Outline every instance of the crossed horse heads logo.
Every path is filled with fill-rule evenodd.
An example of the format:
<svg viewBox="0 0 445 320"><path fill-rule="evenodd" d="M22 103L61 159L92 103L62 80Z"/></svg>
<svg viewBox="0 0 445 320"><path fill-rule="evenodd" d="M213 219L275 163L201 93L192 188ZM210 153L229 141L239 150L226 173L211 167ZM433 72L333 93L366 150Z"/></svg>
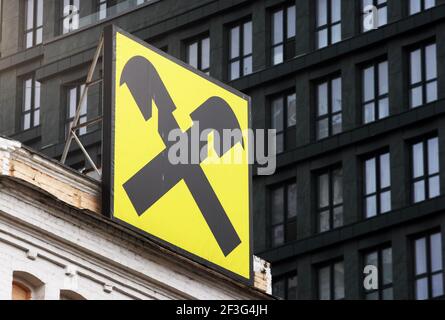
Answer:
<svg viewBox="0 0 445 320"><path fill-rule="evenodd" d="M168 141L168 135L172 130L181 129L173 114L177 108L153 64L145 58L140 56L135 56L128 61L123 70L120 81L120 86L126 85L133 97L143 117L147 122L152 116L153 101L158 109L158 131L166 147L163 151L127 181L123 186L139 217L181 181L184 181L197 204L206 222L224 255L227 256L241 244L241 240L233 226L205 174L199 164L171 164L168 158L168 153L174 142ZM222 136L224 129L239 130L240 126L235 115L227 102L218 97L211 97L201 105L190 115L194 124L199 122L199 130L209 132L214 130ZM221 157L229 151L239 142L244 148L243 137L233 138L230 144L221 148L214 143L216 153ZM192 127L183 133L188 136L189 146L189 155L191 150L191 137ZM207 139L200 142L200 150L209 143Z"/></svg>

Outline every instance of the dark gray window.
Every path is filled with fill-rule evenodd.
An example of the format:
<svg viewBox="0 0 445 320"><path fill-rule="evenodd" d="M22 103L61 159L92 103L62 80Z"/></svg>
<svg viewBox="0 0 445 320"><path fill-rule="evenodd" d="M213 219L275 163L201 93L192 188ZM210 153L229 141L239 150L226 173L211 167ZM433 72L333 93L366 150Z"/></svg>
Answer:
<svg viewBox="0 0 445 320"><path fill-rule="evenodd" d="M434 42L433 44L425 45L410 52L410 105L412 109L437 100L438 96L437 85L437 58L436 45Z"/></svg>
<svg viewBox="0 0 445 320"><path fill-rule="evenodd" d="M27 130L31 128L36 127L40 125L40 102L41 84L36 80L34 75L28 77L23 80L23 86L22 119L22 130Z"/></svg>
<svg viewBox="0 0 445 320"><path fill-rule="evenodd" d="M67 88L67 114L66 135L67 135L73 123L77 107L81 97L82 92L85 90L85 85L74 85L76 86L71 86ZM85 96L81 107L79 120L78 124L82 124L87 122L87 96ZM87 133L87 127L80 127L76 132L79 136L83 135Z"/></svg>
<svg viewBox="0 0 445 320"><path fill-rule="evenodd" d="M62 14L62 33L64 34L70 32L79 28L79 20L80 4L80 0L63 0L63 7L61 8Z"/></svg>
<svg viewBox="0 0 445 320"><path fill-rule="evenodd" d="M271 243L272 247L276 247L284 244L284 243L296 240L297 207L296 186L296 181L288 182L281 185L277 186L270 190L270 201L271 223Z"/></svg>
<svg viewBox="0 0 445 320"><path fill-rule="evenodd" d="M365 160L365 169L364 171L365 175L364 184L365 197L364 201L366 218L370 218L380 214L386 213L391 211L391 188L390 165L390 153L383 153Z"/></svg>
<svg viewBox="0 0 445 320"><path fill-rule="evenodd" d="M194 40L190 41L186 44L186 62L195 68L200 70L208 75L210 72L210 39L207 35Z"/></svg>
<svg viewBox="0 0 445 320"><path fill-rule="evenodd" d="M319 268L318 268L317 272L318 278L318 300L340 300L345 298L344 275L344 264L342 260L338 262L332 263Z"/></svg>
<svg viewBox="0 0 445 320"><path fill-rule="evenodd" d="M363 122L366 124L385 118L389 116L389 99L388 90L389 86L388 73L388 64L387 60L365 67L362 72L362 102Z"/></svg>
<svg viewBox="0 0 445 320"><path fill-rule="evenodd" d="M363 16L362 31L367 32L378 28L382 26L387 24L387 0L362 0L362 10Z"/></svg>
<svg viewBox="0 0 445 320"><path fill-rule="evenodd" d="M420 12L431 8L435 6L436 5L436 1L434 0L409 0L409 9L410 15L415 14Z"/></svg>
<svg viewBox="0 0 445 320"><path fill-rule="evenodd" d="M248 21L239 24L230 28L229 36L230 40L229 57L229 80L234 80L238 78L252 73L253 64L252 59L252 48L253 44L252 39L252 21Z"/></svg>
<svg viewBox="0 0 445 320"><path fill-rule="evenodd" d="M275 65L294 57L295 55L296 17L296 5L291 5L277 10L272 13L272 64Z"/></svg>
<svg viewBox="0 0 445 320"><path fill-rule="evenodd" d="M26 0L25 5L25 48L30 48L34 46L42 43L43 39L43 0Z"/></svg>
<svg viewBox="0 0 445 320"><path fill-rule="evenodd" d="M297 298L298 278L297 274L288 274L290 275L281 276L277 278L274 277L273 281L272 290L272 294L277 297L287 300L296 300Z"/></svg>
<svg viewBox="0 0 445 320"><path fill-rule="evenodd" d="M415 297L418 300L423 300L441 297L444 295L444 289L442 247L442 234L438 232L417 238L414 242L414 255Z"/></svg>
<svg viewBox="0 0 445 320"><path fill-rule="evenodd" d="M341 0L317 0L316 7L316 45L317 49L322 48L335 43L341 41Z"/></svg>
<svg viewBox="0 0 445 320"><path fill-rule="evenodd" d="M278 96L272 99L271 106L271 128L276 130L276 149L277 153L281 153L293 145L292 143L293 135L295 135L296 119L296 93L286 93Z"/></svg>
<svg viewBox="0 0 445 320"><path fill-rule="evenodd" d="M375 250L365 253L364 258L364 268L367 266L371 266L375 267L378 271L378 285L377 289L373 289L369 290L364 289L364 295L367 300L393 300L393 275L392 252L392 247L386 247L386 248Z"/></svg>
<svg viewBox="0 0 445 320"><path fill-rule="evenodd" d="M317 85L316 104L317 111L316 116L316 136L317 140L321 140L330 136L338 134L342 132L342 84L341 77L336 77L323 82Z"/></svg>
<svg viewBox="0 0 445 320"><path fill-rule="evenodd" d="M332 168L322 173L317 176L317 201L318 223L318 231L321 233L343 226L343 173L342 168Z"/></svg>
<svg viewBox="0 0 445 320"><path fill-rule="evenodd" d="M440 196L440 180L439 173L440 169L439 164L439 141L438 137L433 137L424 139L412 145L411 151L412 175L412 198L414 203L422 202L427 199L431 199Z"/></svg>

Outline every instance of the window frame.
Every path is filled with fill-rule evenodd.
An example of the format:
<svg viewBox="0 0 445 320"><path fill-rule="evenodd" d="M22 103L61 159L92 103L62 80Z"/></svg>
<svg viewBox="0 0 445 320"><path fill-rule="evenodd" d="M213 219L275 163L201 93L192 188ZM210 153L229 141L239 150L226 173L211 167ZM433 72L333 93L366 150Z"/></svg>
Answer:
<svg viewBox="0 0 445 320"><path fill-rule="evenodd" d="M409 164L410 176L409 184L410 182L410 204L416 204L421 203L441 196L441 186L440 175L441 171L440 162L440 141L439 136L436 132L435 134L429 134L411 141L410 140L409 147L409 151L410 159ZM438 155L438 172L433 174L429 174L429 152L428 141L433 139L438 139L438 146L439 150ZM421 143L422 144L423 152L423 175L415 178L414 175L414 170L415 166L413 154L413 150L414 146ZM415 183L420 181L424 181L424 200L415 202ZM434 197L430 197L430 191L429 180L436 177L440 178L439 179L439 195Z"/></svg>
<svg viewBox="0 0 445 320"><path fill-rule="evenodd" d="M315 82L315 106L314 110L315 118L315 140L318 142L324 140L342 133L343 131L343 81L341 73L336 73L329 76L322 78ZM339 111L333 112L333 89L332 91L333 82L338 79L340 80L340 85L341 107ZM323 115L319 116L319 108L320 104L319 97L319 87L324 84L327 84L327 113ZM328 119L328 133L326 137L320 137L320 129L319 125L324 119ZM333 119L340 114L341 120L341 128L340 132L333 134Z"/></svg>
<svg viewBox="0 0 445 320"><path fill-rule="evenodd" d="M387 57L382 57L371 62L363 65L361 69L361 100L362 124L366 125L380 121L387 118L391 116L390 103L389 89L390 83L389 62ZM365 100L365 71L371 67L373 68L374 86L373 98L370 100ZM380 64L387 63L387 73L388 86L387 93L383 94L380 93L380 80L381 76L380 69ZM366 106L372 103L374 104L374 120L367 122L366 117ZM388 111L386 116L382 117L380 114L380 101L384 100L385 98L388 102Z"/></svg>
<svg viewBox="0 0 445 320"><path fill-rule="evenodd" d="M21 78L22 92L22 101L20 111L20 130L25 131L33 129L39 127L41 124L41 82L37 81L34 73L28 75ZM29 110L25 110L26 106L26 81L31 81L30 105ZM39 96L40 98L38 107L36 107L36 98L37 84L39 84ZM28 113L30 116L29 128L25 128L25 117ZM39 117L37 126L35 123L36 114L37 112Z"/></svg>
<svg viewBox="0 0 445 320"><path fill-rule="evenodd" d="M426 0L418 0L420 3L420 10L417 12L412 12L411 1L412 0L410 0L407 2L408 10L408 16L412 16L413 15L418 14L427 10L429 10L437 6L437 2L438 1L434 0L434 4L432 7L428 8L426 8Z"/></svg>
<svg viewBox="0 0 445 320"><path fill-rule="evenodd" d="M273 66L278 65L295 57L296 53L296 35L297 31L296 20L296 7L295 3L287 3L271 10L270 15L270 32L270 52L271 56L270 61L270 65ZM274 18L276 13L280 12L281 10L283 16L282 23L283 38L281 42L274 43L274 30L275 23ZM289 32L289 10L293 7L295 19L295 25L294 36L290 37L288 36ZM274 53L275 48L282 46L282 61L276 63L274 60L275 56ZM289 50L291 55L293 57L286 57Z"/></svg>
<svg viewBox="0 0 445 320"><path fill-rule="evenodd" d="M362 195L362 204L363 216L365 220L367 220L383 215L390 213L393 209L392 204L392 190L391 167L391 154L389 149L385 147L385 149L369 154L363 158L362 165L362 171L363 181L362 186L363 190ZM375 160L375 192L367 194L366 186L367 182L366 166L366 162L373 159ZM383 155L388 155L389 163L389 186L382 188L381 175L382 177L382 166L381 159ZM376 197L376 214L368 217L367 204L367 199L370 197ZM382 208L381 195L388 192L389 192L390 196L390 210L382 213Z"/></svg>
<svg viewBox="0 0 445 320"><path fill-rule="evenodd" d="M337 164L316 172L315 176L316 178L316 204L315 202L317 216L316 223L317 221L316 232L317 234L321 234L329 232L335 230L344 226L344 197L343 193L344 189L344 175L343 168L341 164ZM320 177L327 174L328 178L328 205L320 208ZM339 204L334 204L334 172L341 170L341 176L342 200ZM321 228L321 214L327 211L329 212L329 229L322 231ZM342 214L342 222L340 226L334 226L334 210L343 206L341 216Z"/></svg>
<svg viewBox="0 0 445 320"><path fill-rule="evenodd" d="M332 23L332 2L335 0L326 0L327 5L326 8L326 24L318 26L318 12L321 0L316 0L315 3L315 49L317 50L325 48L342 41L343 37L342 32L342 14L341 9L343 5L341 0L339 0L341 5L340 12L340 20ZM332 42L332 30L336 25L340 25L340 40L336 42ZM327 42L326 46L320 46L319 33L324 30L327 30Z"/></svg>
<svg viewBox="0 0 445 320"><path fill-rule="evenodd" d="M298 200L295 205L297 210L294 217L289 217L289 195L288 191L290 186L294 184L297 188L297 183L296 179L289 179L289 180L270 186L268 190L269 197L269 213L268 217L269 223L269 248L277 248L284 245L297 240L298 235L296 230L298 217L298 210L297 206ZM273 208L272 197L272 193L280 189L283 189L283 219L281 222L275 223L273 221L274 212ZM274 229L281 226L283 227L283 243L277 244L274 243ZM295 227L293 239L287 237L289 228L291 224L295 224ZM295 196L297 199L297 189Z"/></svg>
<svg viewBox="0 0 445 320"><path fill-rule="evenodd" d="M329 268L329 299L326 301L337 301L346 300L345 273L345 264L344 259L340 258L339 259L335 259L321 264L316 267L317 276L316 277L316 299L320 301L321 300L320 283L320 273L321 269ZM335 297L335 266L341 263L343 266L343 289L344 297L337 299Z"/></svg>
<svg viewBox="0 0 445 320"><path fill-rule="evenodd" d="M379 10L380 10L386 7L386 23L378 26L377 28L383 27L389 23L388 20L388 0L387 0L383 3L379 4L378 1L380 0L371 0L372 4L371 5L375 7L377 10L377 17L378 15ZM360 29L361 33L366 33L372 31L377 29L373 29L365 30L364 27L364 23L363 23L366 16L364 2L366 0L359 0L361 1L360 5L361 11L361 24Z"/></svg>
<svg viewBox="0 0 445 320"><path fill-rule="evenodd" d="M273 109L274 103L278 100L282 100L283 114L283 121L282 125L283 127L281 131L276 131L276 137L282 134L283 138L282 140L283 142L283 150L280 152L276 149L276 154L282 154L289 150L288 142L288 138L292 133L292 131L297 129L296 128L297 125L296 120L294 125L289 126L289 105L290 97L293 96L295 97L295 115L297 111L297 100L296 91L293 89L290 89L274 95L269 98L269 127L272 129L277 130L273 126L274 119L273 114Z"/></svg>
<svg viewBox="0 0 445 320"><path fill-rule="evenodd" d="M190 63L190 59L189 50L190 46L194 44L197 44L197 66L195 67L194 68L208 75L210 75L211 67L211 39L209 34L208 32L189 39L184 42L184 59L188 65L189 65L193 67ZM203 54L202 45L204 40L205 40L208 39L209 43L209 64L208 68L203 69L202 66Z"/></svg>
<svg viewBox="0 0 445 320"><path fill-rule="evenodd" d="M76 84L65 85L65 106L66 104L65 110L66 114L65 115L65 123L64 127L65 137L67 137L71 128L71 126L74 120L75 115L72 117L70 117L70 92L72 89L76 89L76 99L75 108L77 109L81 96L82 92L82 86L84 91L86 88L86 83L74 83ZM85 114L80 113L79 120L79 125L88 121L88 96L86 96L85 109ZM89 131L87 126L76 129L76 135L79 137L86 135Z"/></svg>
<svg viewBox="0 0 445 320"><path fill-rule="evenodd" d="M24 29L23 46L26 50L34 47L43 43L43 32L44 10L44 0L24 0L24 20L23 18L24 25ZM32 20L32 26L29 30L28 25L28 9L29 1L31 1L33 5ZM38 5L40 2L42 7L41 18L42 22L40 26L38 23L39 14ZM31 44L28 47L28 34L32 34ZM41 38L38 42L37 35L38 32L41 32Z"/></svg>
<svg viewBox="0 0 445 320"><path fill-rule="evenodd" d="M362 262L361 264L363 268L363 270L366 265L366 257L372 254L377 253L377 257L378 281L378 289L372 289L368 291L363 287L361 291L362 293L362 298L366 300L367 295L375 293L379 294L377 300L384 300L383 292L388 289L393 289L393 296L391 300L394 300L394 268L393 249L390 243L387 244L382 245L363 251L361 256ZM391 266L392 278L390 283L386 284L383 283L383 251L388 250L389 248L391 251ZM366 275L362 274L361 280L364 281Z"/></svg>
<svg viewBox="0 0 445 320"><path fill-rule="evenodd" d="M431 103L438 101L439 97L438 98L439 90L438 84L439 76L438 63L437 40L429 40L431 41L426 41L415 46L410 47L408 51L408 65L409 63L408 72L408 90L409 110L417 109ZM436 77L427 81L427 69L426 48L432 45L436 46L435 47L436 65ZM420 50L420 62L421 72L420 77L421 77L420 81L413 84L412 73L412 66L413 66L411 57L412 53L419 50ZM421 88L422 94L422 101L420 105L414 106L413 103L413 90L420 87ZM436 82L436 98L428 103L428 93L427 89L429 84Z"/></svg>
<svg viewBox="0 0 445 320"><path fill-rule="evenodd" d="M64 23L65 19L70 15L64 15L64 8L65 4L61 3L59 10L61 19L60 20L60 33L63 35L67 34L76 30L81 26L73 27L72 29L66 30L64 28ZM77 11L76 12L72 12L69 14L77 16L80 22L80 0L65 0L68 1L70 6L75 7L77 7ZM78 7L76 4L76 2L78 2Z"/></svg>
<svg viewBox="0 0 445 320"><path fill-rule="evenodd" d="M277 296L285 300L298 300L298 272L290 272L279 276L273 277L274 278L272 282L274 284L280 282L284 282L284 297ZM291 278L296 278L297 284L296 288L295 297L291 298L289 296L289 283ZM272 294L276 296L276 294L273 289L273 284L272 286Z"/></svg>
<svg viewBox="0 0 445 320"><path fill-rule="evenodd" d="M437 299L443 299L445 296L445 272L444 265L443 242L443 236L441 228L437 228L416 235L411 238L412 270L412 290L413 298L417 301L417 291L416 287L417 281L426 278L428 285L428 296L426 300ZM442 269L437 271L432 272L431 267L431 237L436 234L440 235L441 242L442 256ZM425 247L426 255L425 260L426 268L426 272L420 274L416 274L416 241L420 240L425 238ZM442 286L444 292L441 296L433 297L433 289L432 280L434 276L442 273L442 279L443 283Z"/></svg>
<svg viewBox="0 0 445 320"><path fill-rule="evenodd" d="M228 74L228 81L234 81L243 77L249 75L253 73L253 21L251 17L248 17L231 24L228 29L228 66L227 70ZM244 33L245 25L250 23L252 28L251 40L252 38L252 52L248 54L244 54L245 49L244 46L245 31ZM239 27L238 56L231 58L232 46L232 36L231 38L232 30ZM245 62L250 57L252 61L251 72L247 73L244 72ZM232 64L237 62L239 63L238 72L238 77L233 77L232 72Z"/></svg>

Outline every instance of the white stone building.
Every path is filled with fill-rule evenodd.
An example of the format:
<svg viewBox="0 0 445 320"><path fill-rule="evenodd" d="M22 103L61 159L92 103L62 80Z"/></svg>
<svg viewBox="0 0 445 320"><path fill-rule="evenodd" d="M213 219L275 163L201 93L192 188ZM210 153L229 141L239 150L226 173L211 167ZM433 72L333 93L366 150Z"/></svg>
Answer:
<svg viewBox="0 0 445 320"><path fill-rule="evenodd" d="M100 187L99 183L23 146L17 142L0 137L0 299L62 299L269 299L271 278L269 265L255 257L255 288L244 285L164 248L102 216L100 212Z"/></svg>

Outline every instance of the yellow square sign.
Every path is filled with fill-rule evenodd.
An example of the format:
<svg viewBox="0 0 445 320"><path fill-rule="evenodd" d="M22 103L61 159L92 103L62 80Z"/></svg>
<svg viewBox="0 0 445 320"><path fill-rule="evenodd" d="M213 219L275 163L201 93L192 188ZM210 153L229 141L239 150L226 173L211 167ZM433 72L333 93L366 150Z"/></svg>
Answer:
<svg viewBox="0 0 445 320"><path fill-rule="evenodd" d="M104 67L105 71L104 122L103 210L115 220L143 233L163 245L198 262L251 283L252 263L251 226L251 180L249 160L249 136L250 98L213 79L153 47L114 27L108 27L105 32Z"/></svg>

